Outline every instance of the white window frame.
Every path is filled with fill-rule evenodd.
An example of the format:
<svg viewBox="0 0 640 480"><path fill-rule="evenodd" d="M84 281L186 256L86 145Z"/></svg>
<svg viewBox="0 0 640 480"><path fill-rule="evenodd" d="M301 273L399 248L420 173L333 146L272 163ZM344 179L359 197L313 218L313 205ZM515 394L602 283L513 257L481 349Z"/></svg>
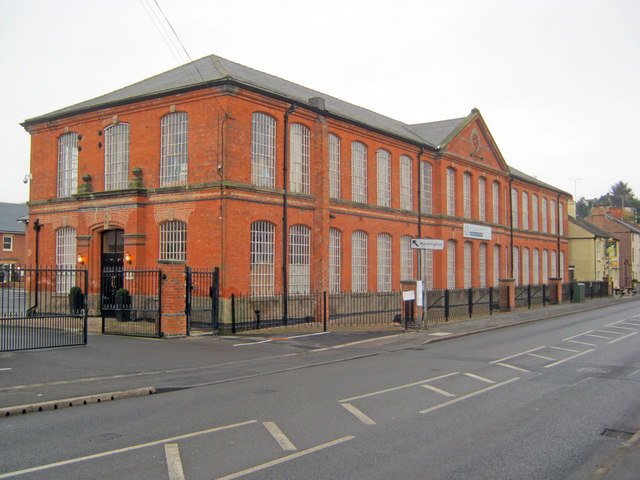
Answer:
<svg viewBox="0 0 640 480"><path fill-rule="evenodd" d="M352 292L357 293L368 292L368 233L359 230L352 233Z"/></svg>
<svg viewBox="0 0 640 480"><path fill-rule="evenodd" d="M560 236L564 236L564 211L563 204L562 202L558 202L558 218L559 232L558 232Z"/></svg>
<svg viewBox="0 0 640 480"><path fill-rule="evenodd" d="M533 251L533 285L539 285L540 283L540 255L539 251L536 247Z"/></svg>
<svg viewBox="0 0 640 480"><path fill-rule="evenodd" d="M564 282L565 276L564 270L565 262L565 258L564 251L560 251L560 258L559 275L560 279L561 277L562 282Z"/></svg>
<svg viewBox="0 0 640 480"><path fill-rule="evenodd" d="M493 286L495 287L499 286L500 272L500 245L494 245L493 250Z"/></svg>
<svg viewBox="0 0 640 480"><path fill-rule="evenodd" d="M448 240L447 243L447 289L456 289L456 263L455 259L456 241L454 240Z"/></svg>
<svg viewBox="0 0 640 480"><path fill-rule="evenodd" d="M342 242L342 232L335 228L330 228L329 260L329 265L330 269L329 276L329 287L330 293L341 293L341 258L342 250L341 246Z"/></svg>
<svg viewBox="0 0 640 480"><path fill-rule="evenodd" d="M538 201L538 197L535 193L532 196L532 230L535 231L539 231L539 216Z"/></svg>
<svg viewBox="0 0 640 480"><path fill-rule="evenodd" d="M271 296L274 294L275 270L275 226L267 221L260 220L251 223L250 256L250 272L251 296Z"/></svg>
<svg viewBox="0 0 640 480"><path fill-rule="evenodd" d="M162 118L161 123L160 187L184 186L187 185L188 173L188 114L185 112L174 112Z"/></svg>
<svg viewBox="0 0 640 480"><path fill-rule="evenodd" d="M3 235L3 245L2 250L5 251L13 251L13 236L11 235Z"/></svg>
<svg viewBox="0 0 640 480"><path fill-rule="evenodd" d="M352 201L362 203L367 203L368 199L367 188L367 147L362 142L354 141L351 145L352 193Z"/></svg>
<svg viewBox="0 0 640 480"><path fill-rule="evenodd" d="M78 133L67 133L62 135L58 139L57 179L57 198L68 198L77 193L78 175Z"/></svg>
<svg viewBox="0 0 640 480"><path fill-rule="evenodd" d="M551 254L550 263L551 263L550 268L550 273L553 277L551 278L557 278L558 274L557 273L557 253L555 250L551 250Z"/></svg>
<svg viewBox="0 0 640 480"><path fill-rule="evenodd" d="M56 230L56 246L55 257L57 270L63 270L56 273L56 293L60 293L64 294L69 293L70 288L75 285L76 251L76 229L68 226L62 227Z"/></svg>
<svg viewBox="0 0 640 480"><path fill-rule="evenodd" d="M464 288L468 289L472 287L472 246L471 242L466 241L468 242L464 242Z"/></svg>
<svg viewBox="0 0 640 480"><path fill-rule="evenodd" d="M382 149L378 149L376 153L377 163L377 205L387 207L391 207L391 154L386 150Z"/></svg>
<svg viewBox="0 0 640 480"><path fill-rule="evenodd" d="M511 198L512 220L512 225L514 229L518 229L518 193L517 189L513 188L511 190Z"/></svg>
<svg viewBox="0 0 640 480"><path fill-rule="evenodd" d="M513 249L512 254L513 260L512 258L513 266L513 276L515 280L515 285L519 285L521 284L520 277L520 273L519 269L520 265L519 253L520 253L519 247L514 246Z"/></svg>
<svg viewBox="0 0 640 480"><path fill-rule="evenodd" d="M463 172L463 199L464 209L463 214L464 218L469 219L471 218L471 174L468 172Z"/></svg>
<svg viewBox="0 0 640 480"><path fill-rule="evenodd" d="M289 281L288 286L290 295L310 293L310 268L311 246L311 231L309 227L301 224L297 224L290 227L289 232Z"/></svg>
<svg viewBox="0 0 640 480"><path fill-rule="evenodd" d="M487 245L486 243L480 243L478 252L479 272L479 287L483 288L487 287L487 263L486 259Z"/></svg>
<svg viewBox="0 0 640 480"><path fill-rule="evenodd" d="M413 210L413 181L412 158L406 155L402 155L400 158L400 208L406 210Z"/></svg>
<svg viewBox="0 0 640 480"><path fill-rule="evenodd" d="M267 114L262 112L253 112L252 117L251 158L251 183L256 186L271 188L275 188L276 145L277 122L274 118Z"/></svg>
<svg viewBox="0 0 640 480"><path fill-rule="evenodd" d="M413 249L411 249L411 239L412 237L408 235L405 235L401 237L400 247L401 265L401 280L404 281L409 280L413 280L414 276L414 258Z"/></svg>
<svg viewBox="0 0 640 480"><path fill-rule="evenodd" d="M547 199L544 197L542 197L541 202L541 232L543 233L547 233L548 229L547 214L548 216L547 207Z"/></svg>
<svg viewBox="0 0 640 480"><path fill-rule="evenodd" d="M495 181L493 183L492 204L493 210L493 224L499 224L499 215L500 211L499 200L500 186L499 182Z"/></svg>
<svg viewBox="0 0 640 480"><path fill-rule="evenodd" d="M542 282L543 284L547 284L549 280L549 273L548 269L549 265L548 252L545 248L542 252Z"/></svg>
<svg viewBox="0 0 640 480"><path fill-rule="evenodd" d="M310 194L310 132L308 128L302 124L298 123L290 124L290 190L297 193Z"/></svg>
<svg viewBox="0 0 640 480"><path fill-rule="evenodd" d="M478 182L478 220L482 221L486 221L486 179L483 177L479 177Z"/></svg>
<svg viewBox="0 0 640 480"><path fill-rule="evenodd" d="M187 223L179 220L171 220L163 222L159 225L159 236L160 246L159 251L160 253L159 260L164 261L177 261L182 262L186 261L187 249Z"/></svg>
<svg viewBox="0 0 640 480"><path fill-rule="evenodd" d="M124 189L128 188L129 162L129 139L130 131L129 124L125 123L116 123L105 128L104 132L105 140L105 162L104 166L105 182L105 191L110 191Z"/></svg>
<svg viewBox="0 0 640 480"><path fill-rule="evenodd" d="M451 167L447 167L446 172L446 189L447 211L447 216L455 216L455 170Z"/></svg>
<svg viewBox="0 0 640 480"><path fill-rule="evenodd" d="M391 235L384 233L378 234L377 243L377 287L379 292L390 292L392 285L392 240Z"/></svg>
<svg viewBox="0 0 640 480"><path fill-rule="evenodd" d="M556 204L555 200L551 200L550 203L549 215L550 225L550 233L554 235L556 234Z"/></svg>
<svg viewBox="0 0 640 480"><path fill-rule="evenodd" d="M522 253L522 285L530 285L530 255L529 248L523 246Z"/></svg>
<svg viewBox="0 0 640 480"><path fill-rule="evenodd" d="M341 140L336 134L329 134L329 159L330 181L330 197L339 199L341 196Z"/></svg>
<svg viewBox="0 0 640 480"><path fill-rule="evenodd" d="M432 214L433 210L433 169L432 165L428 162L420 162L421 190L420 208L422 213L427 214Z"/></svg>
<svg viewBox="0 0 640 480"><path fill-rule="evenodd" d="M528 213L529 208L528 193L523 191L521 195L522 213L522 229L527 230L529 229L529 211Z"/></svg>

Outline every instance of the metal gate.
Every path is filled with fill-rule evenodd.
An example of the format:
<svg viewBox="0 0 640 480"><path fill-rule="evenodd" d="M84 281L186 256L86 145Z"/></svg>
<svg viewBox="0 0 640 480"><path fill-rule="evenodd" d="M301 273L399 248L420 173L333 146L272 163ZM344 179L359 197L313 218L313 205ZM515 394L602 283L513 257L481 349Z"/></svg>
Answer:
<svg viewBox="0 0 640 480"><path fill-rule="evenodd" d="M162 336L161 323L161 282L163 277L161 270L137 270L118 267L105 267L102 272L101 279L101 295L102 333L113 334L158 337Z"/></svg>
<svg viewBox="0 0 640 480"><path fill-rule="evenodd" d="M187 334L190 335L193 330L197 330L211 332L217 332L218 328L219 284L219 267L213 270L197 269L190 267L186 267L186 294L185 311L187 318Z"/></svg>
<svg viewBox="0 0 640 480"><path fill-rule="evenodd" d="M87 271L72 269L16 268L10 277L0 284L0 351L22 350L80 345L87 344L87 319L86 296L88 285Z"/></svg>

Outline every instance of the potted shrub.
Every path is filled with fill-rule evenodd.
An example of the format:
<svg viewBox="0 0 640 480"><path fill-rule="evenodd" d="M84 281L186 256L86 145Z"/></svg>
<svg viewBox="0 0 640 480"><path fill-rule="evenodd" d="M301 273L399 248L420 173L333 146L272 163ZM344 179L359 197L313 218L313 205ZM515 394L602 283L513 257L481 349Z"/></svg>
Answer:
<svg viewBox="0 0 640 480"><path fill-rule="evenodd" d="M73 286L70 290L68 295L70 312L73 314L81 314L84 307L84 295L81 288L78 286Z"/></svg>
<svg viewBox="0 0 640 480"><path fill-rule="evenodd" d="M129 292L126 288L120 288L116 291L115 298L115 311L117 320L124 322L129 321L130 319L131 298Z"/></svg>

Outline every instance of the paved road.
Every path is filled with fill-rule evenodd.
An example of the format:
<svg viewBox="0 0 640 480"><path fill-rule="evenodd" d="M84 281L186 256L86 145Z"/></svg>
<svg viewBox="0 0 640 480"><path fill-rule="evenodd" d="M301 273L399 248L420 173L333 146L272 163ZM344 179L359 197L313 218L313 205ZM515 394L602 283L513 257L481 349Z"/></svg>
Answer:
<svg viewBox="0 0 640 480"><path fill-rule="evenodd" d="M97 405L7 418L0 421L0 478L147 478L151 479L248 478L434 478L528 478L588 478L626 438L624 432L638 432L640 416L637 397L640 374L640 304L632 302L545 321L426 345L425 341L452 331L431 331L424 334L385 338L333 348L330 342L321 348L321 336L263 342L259 339L222 345L217 352L230 360L194 367L190 356L207 354L185 348L182 363L176 355L173 372L157 359L149 356L148 380L178 387L203 386ZM74 364L64 365L65 355L60 351L59 389L91 383L74 374ZM31 399L42 379L33 368L15 395ZM113 380L131 382L136 377L134 364L127 375L121 364L110 373L103 381L111 387ZM164 342L127 338L126 347L151 352ZM22 352L11 356L37 365L38 353ZM243 362L229 359L242 348ZM203 340L185 346L205 348Z"/></svg>

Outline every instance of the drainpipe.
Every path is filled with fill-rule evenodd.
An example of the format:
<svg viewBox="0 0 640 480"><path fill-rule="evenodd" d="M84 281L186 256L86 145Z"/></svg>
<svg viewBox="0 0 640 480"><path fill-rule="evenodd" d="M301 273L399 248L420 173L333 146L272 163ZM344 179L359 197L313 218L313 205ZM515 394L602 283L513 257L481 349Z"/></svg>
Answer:
<svg viewBox="0 0 640 480"><path fill-rule="evenodd" d="M513 206L512 201L513 203L512 184L512 177L509 180L509 190L508 194L509 206L510 230L510 278L514 278L513 253L513 240L514 236L513 221Z"/></svg>
<svg viewBox="0 0 640 480"><path fill-rule="evenodd" d="M284 194L283 197L283 264L282 268L283 274L283 296L284 300L283 309L283 323L287 326L288 320L288 271L287 267L288 263L287 249L288 243L288 192L288 178L289 144L289 116L297 109L293 103L290 108L285 112L284 121L284 132L283 179Z"/></svg>
<svg viewBox="0 0 640 480"><path fill-rule="evenodd" d="M556 219L557 223L556 227L557 239L557 255L556 270L555 274L556 278L561 276L560 273L560 223L561 221L559 211L560 213L560 194L558 194L556 204Z"/></svg>
<svg viewBox="0 0 640 480"><path fill-rule="evenodd" d="M418 238L421 238L421 224L422 214L421 210L422 182L422 172L421 157L424 153L424 149L422 146L417 156L418 164L418 224Z"/></svg>

